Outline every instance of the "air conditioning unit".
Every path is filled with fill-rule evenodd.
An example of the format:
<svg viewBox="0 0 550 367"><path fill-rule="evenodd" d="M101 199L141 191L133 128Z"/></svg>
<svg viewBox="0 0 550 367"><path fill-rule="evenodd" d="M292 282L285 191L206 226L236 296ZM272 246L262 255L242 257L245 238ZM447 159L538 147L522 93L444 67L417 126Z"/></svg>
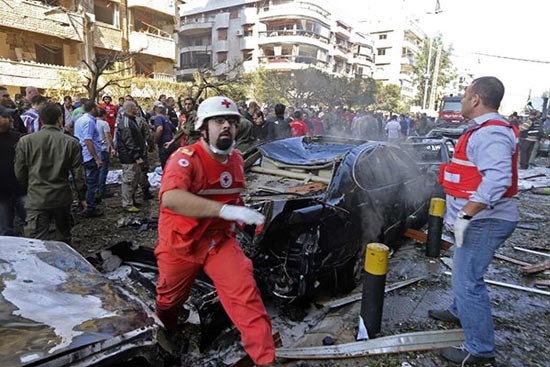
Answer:
<svg viewBox="0 0 550 367"><path fill-rule="evenodd" d="M243 35L243 31L241 30L237 30L236 32L236 36L238 37L242 37Z"/></svg>

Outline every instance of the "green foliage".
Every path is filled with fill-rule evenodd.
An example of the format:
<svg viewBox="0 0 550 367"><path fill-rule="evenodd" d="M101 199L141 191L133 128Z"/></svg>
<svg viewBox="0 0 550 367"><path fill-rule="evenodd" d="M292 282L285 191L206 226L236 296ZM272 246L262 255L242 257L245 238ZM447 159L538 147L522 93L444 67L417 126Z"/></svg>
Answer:
<svg viewBox="0 0 550 367"><path fill-rule="evenodd" d="M417 88L418 92L413 101L416 105L422 105L426 81L428 81L427 95L430 96L435 67L435 63L437 56L437 50L441 45L441 55L439 64L439 68L437 76L437 88L444 88L450 81L456 77L456 70L453 65L450 57L453 51L452 46L445 47L441 34L432 39L426 37L418 55L413 69L414 73L413 81ZM430 61L430 67L429 74L426 74L428 63L428 58ZM432 50L430 55L430 45Z"/></svg>
<svg viewBox="0 0 550 367"><path fill-rule="evenodd" d="M391 84L385 85L381 85L383 84L377 80L378 88L378 92L375 97L375 100L371 107L373 110L378 111L391 112L400 114L402 113L406 113L408 109L406 105L401 101L401 89L399 86Z"/></svg>
<svg viewBox="0 0 550 367"><path fill-rule="evenodd" d="M313 68L290 71L280 71L260 69L244 76L245 83L251 86L249 96L255 100L271 104L281 103L291 106L314 105L337 105L355 108L368 105L374 102L374 96L376 92L376 85L372 79L352 79L344 77L336 77Z"/></svg>

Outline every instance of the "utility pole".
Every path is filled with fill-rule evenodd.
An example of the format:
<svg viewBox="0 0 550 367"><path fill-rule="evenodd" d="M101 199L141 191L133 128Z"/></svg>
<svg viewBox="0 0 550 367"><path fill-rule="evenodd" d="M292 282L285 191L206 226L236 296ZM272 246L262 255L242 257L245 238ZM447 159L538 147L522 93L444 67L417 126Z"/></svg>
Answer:
<svg viewBox="0 0 550 367"><path fill-rule="evenodd" d="M434 68L433 73L432 84L429 103L429 109L433 110L434 108L435 110L435 102L437 91L438 73L439 75L440 62L442 51L442 43L440 43L437 50Z"/></svg>
<svg viewBox="0 0 550 367"><path fill-rule="evenodd" d="M430 69L432 50L433 37L432 39L430 36L427 65L425 76L425 81L423 97L423 101L422 108L426 110L427 96L428 89L430 77Z"/></svg>

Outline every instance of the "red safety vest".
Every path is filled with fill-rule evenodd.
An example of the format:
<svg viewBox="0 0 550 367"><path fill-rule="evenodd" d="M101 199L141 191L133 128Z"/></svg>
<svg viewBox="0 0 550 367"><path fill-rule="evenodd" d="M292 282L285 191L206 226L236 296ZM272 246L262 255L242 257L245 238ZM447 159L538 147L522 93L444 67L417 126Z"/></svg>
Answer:
<svg viewBox="0 0 550 367"><path fill-rule="evenodd" d="M179 149L171 156L170 161L177 162L182 167L174 166L180 168L192 165L195 172L194 179L198 184L199 190L193 190L192 193L208 199L214 200L223 204L243 205L241 194L245 187L245 182L243 170L243 162L241 154L236 149L231 153L226 164L222 164L210 157L200 141L192 145ZM183 216L161 206L159 222L159 244L170 248L174 251L186 257L190 261L200 263L207 253L208 248L197 248L196 244L207 232L215 233L215 237L223 236L230 237L234 235L233 223L220 218L193 218Z"/></svg>
<svg viewBox="0 0 550 367"><path fill-rule="evenodd" d="M443 185L445 193L460 198L469 198L477 189L482 180L482 177L477 168L468 158L466 152L466 148L468 140L473 132L484 127L497 125L512 128L517 139L519 136L519 132L517 128L505 122L497 120L491 120L477 127L469 130L459 138L450 164L442 164L440 168L440 178L439 182ZM519 151L517 143L516 148L512 156L512 184L502 197L511 197L518 193L518 161Z"/></svg>

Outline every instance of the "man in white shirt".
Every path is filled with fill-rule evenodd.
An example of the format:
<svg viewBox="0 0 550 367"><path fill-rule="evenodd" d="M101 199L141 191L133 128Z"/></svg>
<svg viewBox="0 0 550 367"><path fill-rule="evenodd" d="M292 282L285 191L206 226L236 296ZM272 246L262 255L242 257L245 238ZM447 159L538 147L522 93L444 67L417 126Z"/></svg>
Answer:
<svg viewBox="0 0 550 367"><path fill-rule="evenodd" d="M385 127L385 130L387 134L388 141L393 142L395 142L399 140L401 135L401 131L400 133L401 128L400 124L397 120L397 116L393 115L387 123Z"/></svg>

